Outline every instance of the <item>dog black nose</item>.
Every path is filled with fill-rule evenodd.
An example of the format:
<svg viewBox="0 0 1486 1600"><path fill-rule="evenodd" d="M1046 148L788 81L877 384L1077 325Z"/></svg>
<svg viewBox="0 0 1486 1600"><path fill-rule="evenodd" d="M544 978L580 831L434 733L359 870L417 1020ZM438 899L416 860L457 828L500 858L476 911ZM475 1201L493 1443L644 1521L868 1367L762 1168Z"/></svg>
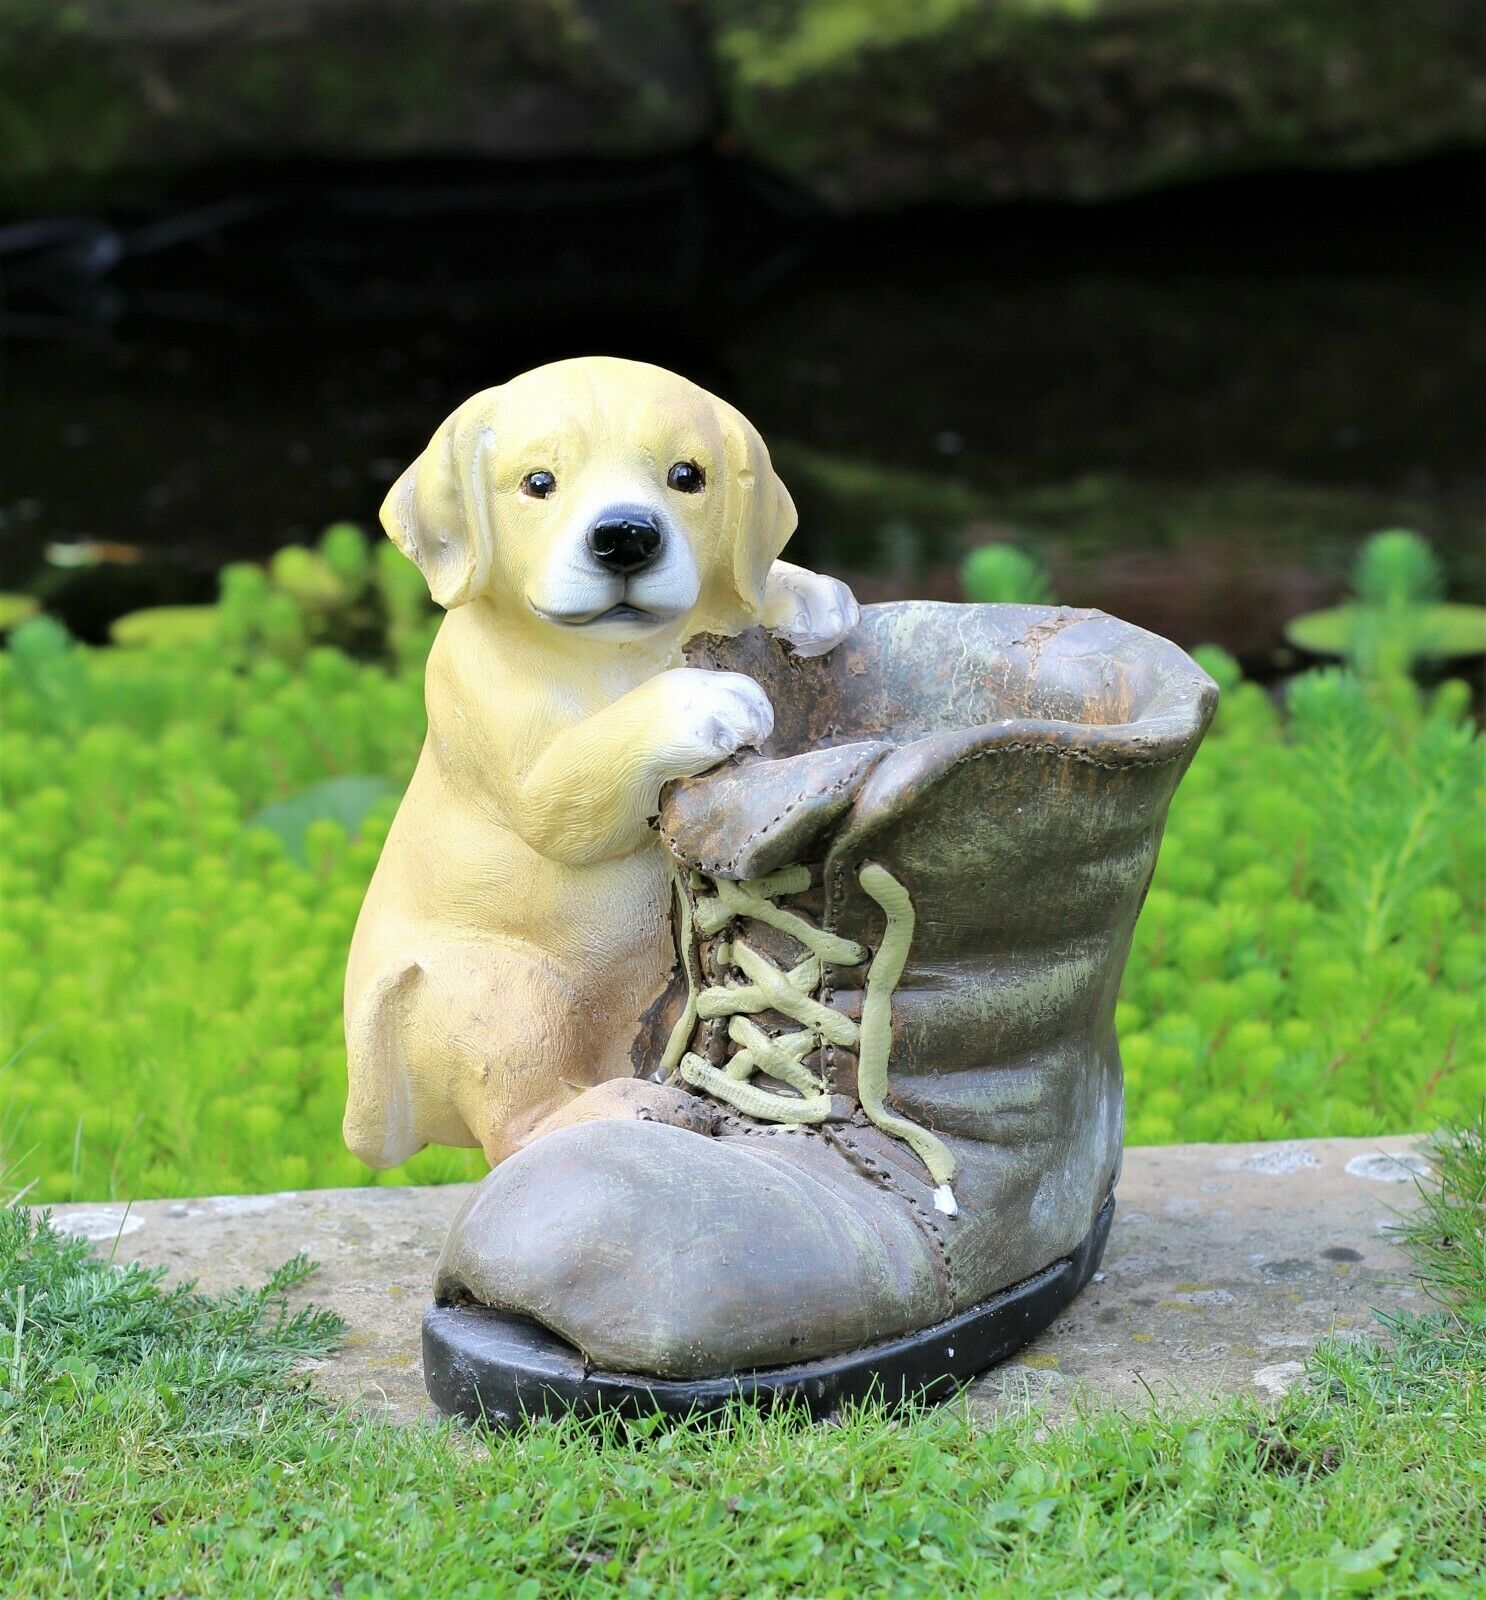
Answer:
<svg viewBox="0 0 1486 1600"><path fill-rule="evenodd" d="M642 569L654 559L661 545L661 532L654 522L644 516L628 515L600 521L593 526L588 537L589 546L599 564L612 573L627 575Z"/></svg>

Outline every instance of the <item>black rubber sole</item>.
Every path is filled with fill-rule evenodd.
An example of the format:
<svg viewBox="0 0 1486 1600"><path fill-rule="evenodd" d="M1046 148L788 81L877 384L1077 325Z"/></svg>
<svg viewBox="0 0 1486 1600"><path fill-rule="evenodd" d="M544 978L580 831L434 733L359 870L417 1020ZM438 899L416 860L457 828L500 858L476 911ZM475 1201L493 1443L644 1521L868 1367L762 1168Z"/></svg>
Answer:
<svg viewBox="0 0 1486 1600"><path fill-rule="evenodd" d="M878 1396L891 1405L916 1397L940 1400L1029 1342L1069 1304L1099 1267L1114 1212L1113 1195L1104 1202L1092 1229L1072 1253L978 1305L933 1327L851 1352L799 1364L695 1380L678 1380L592 1369L574 1346L531 1320L475 1306L430 1306L423 1320L422 1343L425 1380L430 1398L443 1412L499 1426L512 1426L524 1418L605 1411L628 1415L701 1416L739 1399L767 1407L787 1400L802 1404L814 1416L826 1415L843 1403Z"/></svg>

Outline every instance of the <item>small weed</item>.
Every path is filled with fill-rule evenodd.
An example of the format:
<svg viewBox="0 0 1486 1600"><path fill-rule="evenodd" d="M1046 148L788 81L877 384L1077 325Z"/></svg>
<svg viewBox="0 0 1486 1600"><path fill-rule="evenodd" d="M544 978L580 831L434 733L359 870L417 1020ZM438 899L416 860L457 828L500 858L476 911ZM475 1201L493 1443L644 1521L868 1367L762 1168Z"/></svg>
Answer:
<svg viewBox="0 0 1486 1600"><path fill-rule="evenodd" d="M1427 1292L1456 1316L1467 1320L1481 1308L1486 1277L1486 1121L1485 1117L1470 1127L1434 1138L1423 1150L1432 1178L1417 1180L1421 1203L1403 1215L1394 1231L1397 1240L1415 1262Z"/></svg>

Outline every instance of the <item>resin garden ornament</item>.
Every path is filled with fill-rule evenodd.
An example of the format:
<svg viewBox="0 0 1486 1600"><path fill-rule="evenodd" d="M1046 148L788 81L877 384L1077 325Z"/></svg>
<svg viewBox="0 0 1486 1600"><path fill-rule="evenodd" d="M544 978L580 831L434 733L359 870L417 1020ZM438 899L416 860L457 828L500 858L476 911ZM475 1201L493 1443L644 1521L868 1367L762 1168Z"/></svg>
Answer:
<svg viewBox="0 0 1486 1600"><path fill-rule="evenodd" d="M545 368L464 407L388 502L387 520L452 610L428 668L429 742L363 910L348 980L352 1148L385 1163L432 1139L483 1143L494 1165L452 1224L423 1332L427 1386L441 1408L494 1420L561 1408L704 1411L737 1396L796 1397L818 1412L854 1396L944 1392L1025 1342L1050 1321L1096 1269L1112 1215L1123 1125L1115 997L1171 797L1212 716L1216 685L1174 645L1096 612L1034 606L854 605L842 587L775 562L794 519L758 438L737 415L674 377L619 362ZM439 529L457 547L474 519L484 555L441 555ZM612 543L630 551L617 587L603 558Z"/></svg>
<svg viewBox="0 0 1486 1600"><path fill-rule="evenodd" d="M678 376L633 362L590 358L556 363L474 396L457 409L389 493L381 514L390 537L420 568L445 616L426 666L427 739L366 897L352 944L344 999L350 1087L344 1129L349 1149L375 1168L399 1164L428 1143L482 1147L492 1164L523 1146L587 1087L637 1070L632 1048L642 1019L669 981L671 880L666 855L651 826L663 782L701 771L768 734L773 715L763 689L742 674L681 668L681 643L704 628L732 633L761 621L806 654L831 647L857 618L846 586L775 560L795 525L794 507L753 427L733 409Z"/></svg>

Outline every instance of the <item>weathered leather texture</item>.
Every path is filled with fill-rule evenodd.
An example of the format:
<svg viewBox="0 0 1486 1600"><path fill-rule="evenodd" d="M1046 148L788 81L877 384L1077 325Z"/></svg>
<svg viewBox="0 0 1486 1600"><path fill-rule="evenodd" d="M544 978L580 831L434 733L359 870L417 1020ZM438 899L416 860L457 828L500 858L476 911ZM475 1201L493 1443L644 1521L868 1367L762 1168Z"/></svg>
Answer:
<svg viewBox="0 0 1486 1600"><path fill-rule="evenodd" d="M1217 686L1175 645L1095 611L911 603L867 608L856 631L824 659L796 659L760 631L694 645L692 664L747 673L771 694L777 722L765 749L667 789L659 825L678 860L710 877L747 878L800 862L812 866L812 892L791 903L832 931L877 949L883 917L856 879L864 863L879 862L908 890L916 918L907 967L893 997L890 1105L943 1137L957 1158L957 1218L936 1214L926 1173L910 1150L871 1125L856 1104L853 1054L829 1046L822 1066L840 1111L818 1129L780 1130L720 1108L708 1136L696 1129L691 1092L648 1085L643 1121L591 1122L550 1134L491 1173L452 1232L436 1280L441 1298L473 1298L543 1320L604 1366L690 1377L829 1354L926 1325L974 1304L1065 1254L1087 1234L1119 1171L1123 1105L1114 1003L1171 798L1213 715ZM829 969L820 999L856 1017L864 969ZM785 967L802 953L785 935L750 924L743 935ZM700 1024L691 1047L718 1062L729 1048L721 1026ZM699 950L705 980L717 982L712 940Z"/></svg>

